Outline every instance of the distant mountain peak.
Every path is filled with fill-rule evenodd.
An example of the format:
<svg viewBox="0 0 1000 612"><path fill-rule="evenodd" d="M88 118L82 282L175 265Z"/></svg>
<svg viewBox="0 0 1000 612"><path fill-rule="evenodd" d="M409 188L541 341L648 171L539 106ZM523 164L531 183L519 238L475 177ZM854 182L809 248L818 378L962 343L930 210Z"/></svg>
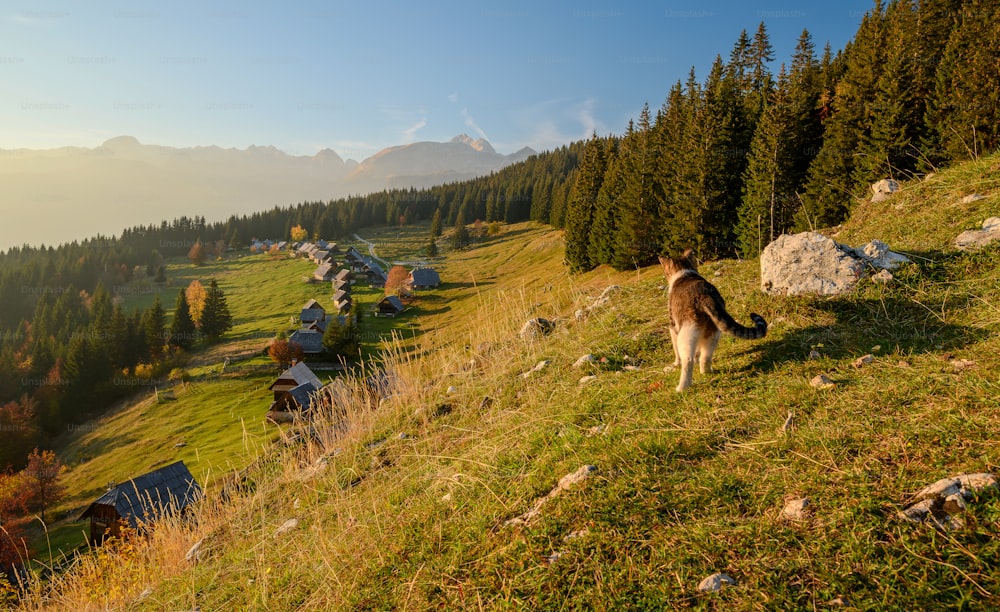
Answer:
<svg viewBox="0 0 1000 612"><path fill-rule="evenodd" d="M450 142L466 144L476 150L482 152L495 154L496 152L490 143L484 139L473 139L468 135L463 133L452 138Z"/></svg>
<svg viewBox="0 0 1000 612"><path fill-rule="evenodd" d="M141 146L141 143L134 136L123 135L106 140L101 146L108 149L119 149L117 150L132 148Z"/></svg>

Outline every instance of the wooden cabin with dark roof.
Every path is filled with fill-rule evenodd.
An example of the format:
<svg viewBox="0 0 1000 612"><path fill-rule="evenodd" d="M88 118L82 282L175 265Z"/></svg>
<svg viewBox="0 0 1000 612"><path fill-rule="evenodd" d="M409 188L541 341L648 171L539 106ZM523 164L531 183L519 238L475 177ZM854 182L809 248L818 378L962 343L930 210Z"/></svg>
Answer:
<svg viewBox="0 0 1000 612"><path fill-rule="evenodd" d="M100 545L107 537L120 537L122 525L141 530L165 516L182 512L201 497L202 490L182 460L119 484L110 486L106 492L88 506L79 519L90 519L90 543Z"/></svg>
<svg viewBox="0 0 1000 612"><path fill-rule="evenodd" d="M319 265L313 272L313 278L315 281L326 282L330 282L337 276L338 272L336 265L328 262Z"/></svg>
<svg viewBox="0 0 1000 612"><path fill-rule="evenodd" d="M416 268L410 272L408 283L411 289L427 289L439 287L441 281L438 272L431 268Z"/></svg>
<svg viewBox="0 0 1000 612"><path fill-rule="evenodd" d="M301 308L300 319L301 323L311 323L326 318L326 312L322 305L315 299L311 299Z"/></svg>
<svg viewBox="0 0 1000 612"><path fill-rule="evenodd" d="M394 317L404 311L405 307L399 297L395 295L387 295L377 302L374 307L375 315L382 317Z"/></svg>
<svg viewBox="0 0 1000 612"><path fill-rule="evenodd" d="M341 289L335 293L332 298L335 307L340 314L344 313L350 310L354 304L350 293Z"/></svg>
<svg viewBox="0 0 1000 612"><path fill-rule="evenodd" d="M309 329L298 329L288 336L288 341L295 343L302 347L304 355L318 355L324 351L322 343L323 334L318 331Z"/></svg>

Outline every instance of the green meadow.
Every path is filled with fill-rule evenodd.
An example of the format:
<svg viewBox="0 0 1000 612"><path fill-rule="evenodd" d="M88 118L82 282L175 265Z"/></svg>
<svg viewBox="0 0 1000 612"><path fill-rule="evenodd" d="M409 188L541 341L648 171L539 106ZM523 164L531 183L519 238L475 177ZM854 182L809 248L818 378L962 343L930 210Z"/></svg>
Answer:
<svg viewBox="0 0 1000 612"><path fill-rule="evenodd" d="M172 400L156 405L147 398L106 417L109 427L78 434L66 449L105 444L105 450L68 462L78 507L114 475L119 445L142 455L129 469L143 470L157 453L186 459L198 477L265 456L249 477L253 486L225 501L212 497L199 507L195 521L166 521L144 539L81 556L73 569L36 583L24 601L25 609L504 609L779 610L792 609L997 609L1000 599L1000 493L986 491L970 499L957 529L911 523L898 517L906 501L927 484L962 473L1000 473L1000 245L965 254L950 246L954 235L1000 213L1000 159L994 155L910 184L884 204L859 203L852 220L827 232L854 247L877 237L912 258L886 285L863 279L852 294L832 298L769 296L760 292L757 260L704 261L700 272L718 287L736 320L758 311L770 324L769 334L755 343L723 338L711 374L695 374L693 388L677 395L663 277L657 266L619 273L603 268L574 277L565 272L560 232L522 223L434 262L444 282L439 290L420 295L400 319L375 321L382 367L392 375L392 390L375 403L354 380L338 395L340 411L313 425L313 438L301 444L269 446L275 433L260 424L267 379L215 377L216 348L193 356L201 373ZM298 294L279 309L272 291L249 290L233 338L273 330L306 295ZM365 235L383 259L414 259L426 241L426 228L381 228ZM220 282L237 303L237 277L269 276L269 270L298 271L292 262L245 261L217 263ZM532 317L546 317L557 324L551 335L527 341L517 332ZM716 594L699 591L698 582L719 571L736 581ZM792 520L781 515L786 502L808 497L806 513ZM822 373L833 383L819 388L809 382ZM609 302L595 305L596 296L612 285ZM988 197L965 205L960 199L973 192ZM143 417L155 435L140 435ZM574 484L563 478L572 473L587 476Z"/></svg>

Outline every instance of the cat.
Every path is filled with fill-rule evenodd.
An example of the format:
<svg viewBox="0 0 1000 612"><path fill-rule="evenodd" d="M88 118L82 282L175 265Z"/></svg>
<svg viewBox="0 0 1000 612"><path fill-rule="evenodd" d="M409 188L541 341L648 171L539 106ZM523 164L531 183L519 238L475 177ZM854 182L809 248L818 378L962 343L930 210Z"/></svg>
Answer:
<svg viewBox="0 0 1000 612"><path fill-rule="evenodd" d="M746 327L736 322L726 310L723 298L714 286L698 274L696 261L692 250L688 248L680 258L659 258L669 287L668 298L670 321L670 331L675 357L674 365L681 367L680 381L675 391L682 392L691 386L692 373L694 361L699 359L701 373L711 372L713 355L723 331L742 339L759 339L766 335L768 326L764 318L755 313L749 314L754 326Z"/></svg>

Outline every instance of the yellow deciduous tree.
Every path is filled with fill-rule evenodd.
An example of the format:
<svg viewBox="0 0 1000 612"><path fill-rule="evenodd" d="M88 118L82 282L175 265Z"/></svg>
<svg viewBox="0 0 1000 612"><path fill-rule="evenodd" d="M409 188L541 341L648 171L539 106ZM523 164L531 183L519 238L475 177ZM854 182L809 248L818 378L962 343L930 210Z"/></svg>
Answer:
<svg viewBox="0 0 1000 612"><path fill-rule="evenodd" d="M196 325L200 325L203 311L207 295L205 288L198 280L193 280L185 290L185 296L187 300L191 317Z"/></svg>

